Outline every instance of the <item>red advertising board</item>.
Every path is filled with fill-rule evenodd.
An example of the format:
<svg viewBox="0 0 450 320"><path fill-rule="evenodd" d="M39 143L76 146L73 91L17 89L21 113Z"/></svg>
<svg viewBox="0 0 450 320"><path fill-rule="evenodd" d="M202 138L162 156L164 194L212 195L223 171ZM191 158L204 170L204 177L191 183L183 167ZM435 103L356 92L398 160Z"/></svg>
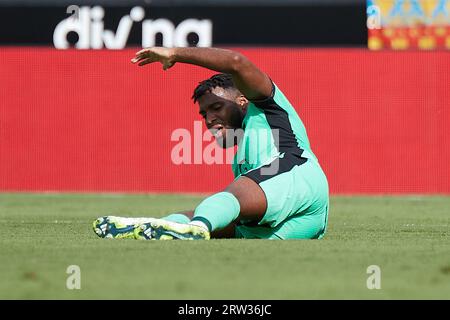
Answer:
<svg viewBox="0 0 450 320"><path fill-rule="evenodd" d="M233 179L230 166L225 164L174 164L170 155L177 142L170 139L175 129L184 128L193 133L195 120L200 120L197 109L190 99L196 83L209 76L212 72L191 66L179 64L164 73L157 64L139 68L129 62L136 50L100 51L57 50L48 48L0 48L0 191L214 192L224 187ZM270 75L296 108L307 128L313 150L318 157L328 177L332 194L347 194L450 193L450 52L373 52L363 49L295 49L267 48L263 49L239 49Z"/></svg>

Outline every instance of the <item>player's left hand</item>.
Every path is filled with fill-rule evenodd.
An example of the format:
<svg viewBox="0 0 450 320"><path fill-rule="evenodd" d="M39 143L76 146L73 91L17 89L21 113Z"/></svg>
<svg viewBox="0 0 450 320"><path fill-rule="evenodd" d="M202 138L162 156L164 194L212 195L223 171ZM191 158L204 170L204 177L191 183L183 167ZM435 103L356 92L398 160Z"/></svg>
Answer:
<svg viewBox="0 0 450 320"><path fill-rule="evenodd" d="M146 48L141 50L137 52L135 56L131 61L133 64L138 63L139 66L143 66L150 63L156 62L160 62L163 66L163 70L166 70L172 67L175 63L173 56L173 49L169 48L159 47L152 47Z"/></svg>

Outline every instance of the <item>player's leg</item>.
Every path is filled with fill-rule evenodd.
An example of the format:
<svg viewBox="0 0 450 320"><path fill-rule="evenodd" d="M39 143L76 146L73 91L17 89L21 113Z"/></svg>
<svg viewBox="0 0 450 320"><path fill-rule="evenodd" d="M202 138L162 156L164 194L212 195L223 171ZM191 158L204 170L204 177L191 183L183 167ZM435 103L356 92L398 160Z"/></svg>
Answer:
<svg viewBox="0 0 450 320"><path fill-rule="evenodd" d="M145 223L149 223L153 222L156 218L147 217L135 218L131 217L109 216L103 216L95 220L93 224L93 228L96 233L99 237L106 238L110 238L121 239L128 238L135 239L134 231L138 226ZM178 223L189 223L194 214L192 210L172 214L168 216L162 219Z"/></svg>
<svg viewBox="0 0 450 320"><path fill-rule="evenodd" d="M259 185L263 190L266 195L267 201L267 210L262 220L257 224L244 224L238 225L236 229L237 237L268 239L315 239L323 237L326 230L329 206L328 187L327 180L320 166L316 161L310 160L299 166L295 166L290 170L278 175L274 175L266 179L257 176L258 172L252 172L254 179L260 181Z"/></svg>
<svg viewBox="0 0 450 320"><path fill-rule="evenodd" d="M306 214L301 214L294 216L288 218L277 226L273 228L266 226L260 226L238 225L236 228L236 238L257 239L281 239L285 240L294 239L320 239L324 236L327 224L328 210L328 206L324 206L323 210L319 211L312 215Z"/></svg>
<svg viewBox="0 0 450 320"><path fill-rule="evenodd" d="M126 239L136 239L135 229L146 223L150 224L158 220L150 217L136 218L113 216L103 216L105 217L100 217L94 221L93 226L94 231L99 237L103 238ZM192 210L172 214L161 219L168 221L181 224L188 224L194 216L194 211ZM235 224L233 223L224 228L216 230L210 234L212 238L235 238Z"/></svg>
<svg viewBox="0 0 450 320"><path fill-rule="evenodd" d="M142 239L169 239L202 239L209 238L211 232L216 237L235 237L234 223L239 223L236 229L237 236L248 238L279 239L294 239L315 238L324 234L327 221L328 209L328 187L326 178L318 164L311 161L285 172L266 177L258 177L259 173L255 171L248 177L241 177L228 186L224 192L220 192L205 199L193 213L193 220L189 222L193 212L171 215L162 219L154 219L142 225L135 237Z"/></svg>
<svg viewBox="0 0 450 320"><path fill-rule="evenodd" d="M193 210L188 210L190 211L185 211L174 213L171 214L162 218L162 219L178 223L182 223L186 224L190 222L193 216L194 212Z"/></svg>
<svg viewBox="0 0 450 320"><path fill-rule="evenodd" d="M233 211L226 211L224 215L220 213L221 207L218 208L216 203L212 203L213 199L206 198L203 203L199 205L193 214L192 221L199 221L207 226L211 233L211 237L216 239L225 238L236 238L236 223L240 221L259 221L264 215L266 208L266 200L261 188L252 180L246 177L241 177L229 185L224 192L226 192L236 199L239 204L239 210Z"/></svg>
<svg viewBox="0 0 450 320"><path fill-rule="evenodd" d="M142 229L135 228L134 237L142 239L205 239L210 237L210 231L216 237L236 237L274 239L312 239L322 237L326 229L328 213L328 185L325 176L317 162L309 161L303 165L294 167L288 171L267 177L258 177L258 171L254 171L250 177L243 176L233 182L224 191L207 198L194 211L171 215L162 219L154 219L142 225ZM235 223L240 223L236 228L236 236L234 231ZM193 213L193 220L189 221Z"/></svg>
<svg viewBox="0 0 450 320"><path fill-rule="evenodd" d="M259 221L263 217L266 210L266 198L264 193L258 184L252 180L243 176L234 181L222 192L213 195L203 200L196 209L191 223L200 225L207 228L211 231L219 230L229 226L232 222L243 221Z"/></svg>
<svg viewBox="0 0 450 320"><path fill-rule="evenodd" d="M188 224L173 222L166 219L156 219L148 223L142 224L139 228L135 229L135 237L139 239L159 239L163 234L165 239L173 238L186 240L197 239L209 239L212 233L218 236L231 236L233 227L229 225L241 219L246 221L251 220L258 220L263 217L266 209L266 201L264 193L257 183L246 177L240 177L229 185L225 191L217 193L207 198L201 202L195 210L193 219Z"/></svg>
<svg viewBox="0 0 450 320"><path fill-rule="evenodd" d="M192 215L192 211L172 214L164 218L160 219L150 217L136 218L109 216L100 217L94 221L93 228L96 234L102 238L127 239L159 239L163 240L182 239L209 239L209 233L192 227L188 224Z"/></svg>
<svg viewBox="0 0 450 320"><path fill-rule="evenodd" d="M194 216L194 212L195 211L191 210L172 214L163 218L161 219L163 219L174 222L181 223L185 223L185 224L190 222ZM227 227L213 231L211 234L211 238L219 239L228 238L235 238L235 223L230 223Z"/></svg>
<svg viewBox="0 0 450 320"><path fill-rule="evenodd" d="M320 238L325 233L328 213L328 185L325 175L317 162L310 159L305 163L301 165L290 166L290 160L287 156L279 162L279 171L269 172L263 168L252 171L231 183L224 191L207 198L197 207L190 225L212 232L219 230L234 230L228 225L237 223L236 234L248 238L281 239L309 239Z"/></svg>

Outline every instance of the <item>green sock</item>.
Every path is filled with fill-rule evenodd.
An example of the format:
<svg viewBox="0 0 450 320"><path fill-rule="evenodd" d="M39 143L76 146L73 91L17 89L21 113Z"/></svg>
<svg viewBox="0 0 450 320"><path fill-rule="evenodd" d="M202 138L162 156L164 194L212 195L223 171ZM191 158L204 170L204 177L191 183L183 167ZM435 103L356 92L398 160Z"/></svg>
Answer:
<svg viewBox="0 0 450 320"><path fill-rule="evenodd" d="M168 221L180 223L187 224L190 222L190 218L183 214L175 213L176 214L171 214L168 216L161 218Z"/></svg>
<svg viewBox="0 0 450 320"><path fill-rule="evenodd" d="M221 229L226 227L238 217L240 212L240 205L236 197L232 194L228 192L220 192L207 198L200 203L195 210L193 221L199 221L204 223L208 227L209 231L213 231L217 229Z"/></svg>

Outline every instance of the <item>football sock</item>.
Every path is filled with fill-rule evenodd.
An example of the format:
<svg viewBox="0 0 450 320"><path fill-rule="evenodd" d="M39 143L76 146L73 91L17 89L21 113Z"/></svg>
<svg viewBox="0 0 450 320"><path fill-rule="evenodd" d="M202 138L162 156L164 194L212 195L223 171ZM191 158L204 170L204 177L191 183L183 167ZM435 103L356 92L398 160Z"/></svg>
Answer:
<svg viewBox="0 0 450 320"><path fill-rule="evenodd" d="M179 223L186 224L187 224L190 222L190 218L183 214L177 213L161 218L168 221Z"/></svg>
<svg viewBox="0 0 450 320"><path fill-rule="evenodd" d="M232 194L228 192L220 192L207 198L200 203L195 210L193 219L191 223L196 225L195 221L201 222L208 227L209 231L225 228L239 216L240 210L240 205L236 197Z"/></svg>
<svg viewBox="0 0 450 320"><path fill-rule="evenodd" d="M198 220L194 220L190 222L189 221L189 225L192 225L200 227L207 231L209 231L209 226L207 224L202 221Z"/></svg>

